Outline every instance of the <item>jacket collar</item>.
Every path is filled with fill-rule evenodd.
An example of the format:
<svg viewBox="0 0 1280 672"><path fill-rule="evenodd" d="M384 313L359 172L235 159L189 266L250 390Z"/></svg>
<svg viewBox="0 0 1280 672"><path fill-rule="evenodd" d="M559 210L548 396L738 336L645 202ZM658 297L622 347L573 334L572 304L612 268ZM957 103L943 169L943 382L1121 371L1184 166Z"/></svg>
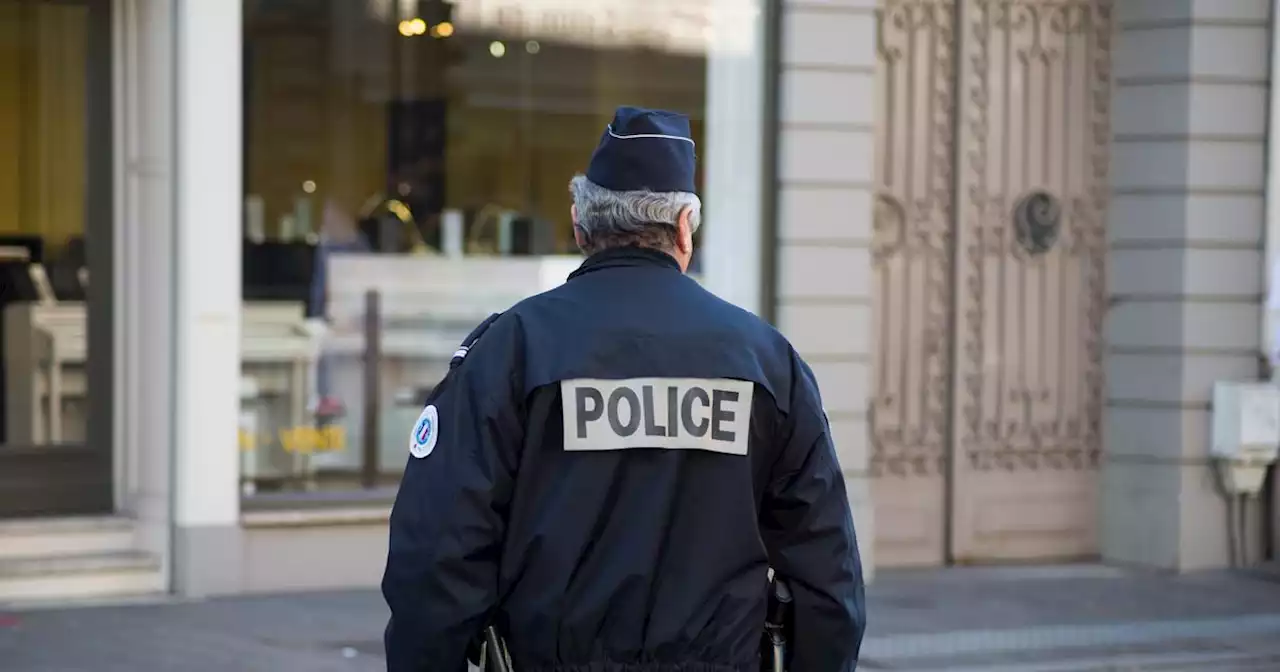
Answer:
<svg viewBox="0 0 1280 672"><path fill-rule="evenodd" d="M571 273L567 279L572 279L593 271L609 268L626 267L664 267L679 271L680 267L675 258L662 251L636 246L613 248L596 253L587 258L580 267Z"/></svg>

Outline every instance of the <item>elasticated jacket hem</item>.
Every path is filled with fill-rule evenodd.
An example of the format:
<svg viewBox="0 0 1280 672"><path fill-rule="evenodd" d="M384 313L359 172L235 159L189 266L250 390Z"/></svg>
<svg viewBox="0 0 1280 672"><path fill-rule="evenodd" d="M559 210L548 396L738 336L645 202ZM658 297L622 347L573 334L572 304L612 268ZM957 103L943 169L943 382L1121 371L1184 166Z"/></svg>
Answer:
<svg viewBox="0 0 1280 672"><path fill-rule="evenodd" d="M515 669L521 672L717 672L759 672L759 663L750 664L732 665L704 662L660 663L624 663L609 661L598 661L584 664L548 666L531 666L516 664Z"/></svg>

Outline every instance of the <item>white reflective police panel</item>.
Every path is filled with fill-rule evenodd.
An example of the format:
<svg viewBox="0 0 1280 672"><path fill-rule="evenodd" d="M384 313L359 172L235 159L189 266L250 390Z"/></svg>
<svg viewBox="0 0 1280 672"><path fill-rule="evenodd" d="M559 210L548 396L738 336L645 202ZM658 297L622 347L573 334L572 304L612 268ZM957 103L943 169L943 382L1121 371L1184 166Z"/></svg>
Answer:
<svg viewBox="0 0 1280 672"><path fill-rule="evenodd" d="M564 428L564 450L569 451L600 451L643 448L703 450L736 455L747 455L754 384L748 381L728 379L654 378L634 378L621 380L575 379L561 381Z"/></svg>

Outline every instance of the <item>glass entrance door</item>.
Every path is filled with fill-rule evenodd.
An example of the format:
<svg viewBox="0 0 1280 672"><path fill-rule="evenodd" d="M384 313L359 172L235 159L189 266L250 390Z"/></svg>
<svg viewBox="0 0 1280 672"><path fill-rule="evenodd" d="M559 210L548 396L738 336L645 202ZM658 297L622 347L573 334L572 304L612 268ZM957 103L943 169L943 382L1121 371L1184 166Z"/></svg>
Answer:
<svg viewBox="0 0 1280 672"><path fill-rule="evenodd" d="M0 0L0 185L0 517L105 513L112 509L112 355L111 332L112 171L111 39L110 0Z"/></svg>

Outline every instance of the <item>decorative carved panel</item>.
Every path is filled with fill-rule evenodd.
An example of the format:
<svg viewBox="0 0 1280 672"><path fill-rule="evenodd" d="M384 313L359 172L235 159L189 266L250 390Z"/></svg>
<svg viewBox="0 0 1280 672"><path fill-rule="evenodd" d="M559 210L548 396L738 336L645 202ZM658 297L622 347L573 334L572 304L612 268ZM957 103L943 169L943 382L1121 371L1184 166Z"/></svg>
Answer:
<svg viewBox="0 0 1280 672"><path fill-rule="evenodd" d="M959 350L955 385L958 447L966 468L984 470L1093 469L1100 453L1103 388L1101 335L1105 300L1105 215L1108 191L1111 13L1110 0L974 0L965 3L963 50L967 70L960 113L962 145L957 294Z"/></svg>
<svg viewBox="0 0 1280 672"><path fill-rule="evenodd" d="M940 474L946 463L949 416L953 223L955 71L954 63L955 11L954 0L896 0L885 2L877 15L879 66L878 79L877 194L874 214L873 265L876 276L877 348L873 396L868 413L872 444L871 471L883 477Z"/></svg>

